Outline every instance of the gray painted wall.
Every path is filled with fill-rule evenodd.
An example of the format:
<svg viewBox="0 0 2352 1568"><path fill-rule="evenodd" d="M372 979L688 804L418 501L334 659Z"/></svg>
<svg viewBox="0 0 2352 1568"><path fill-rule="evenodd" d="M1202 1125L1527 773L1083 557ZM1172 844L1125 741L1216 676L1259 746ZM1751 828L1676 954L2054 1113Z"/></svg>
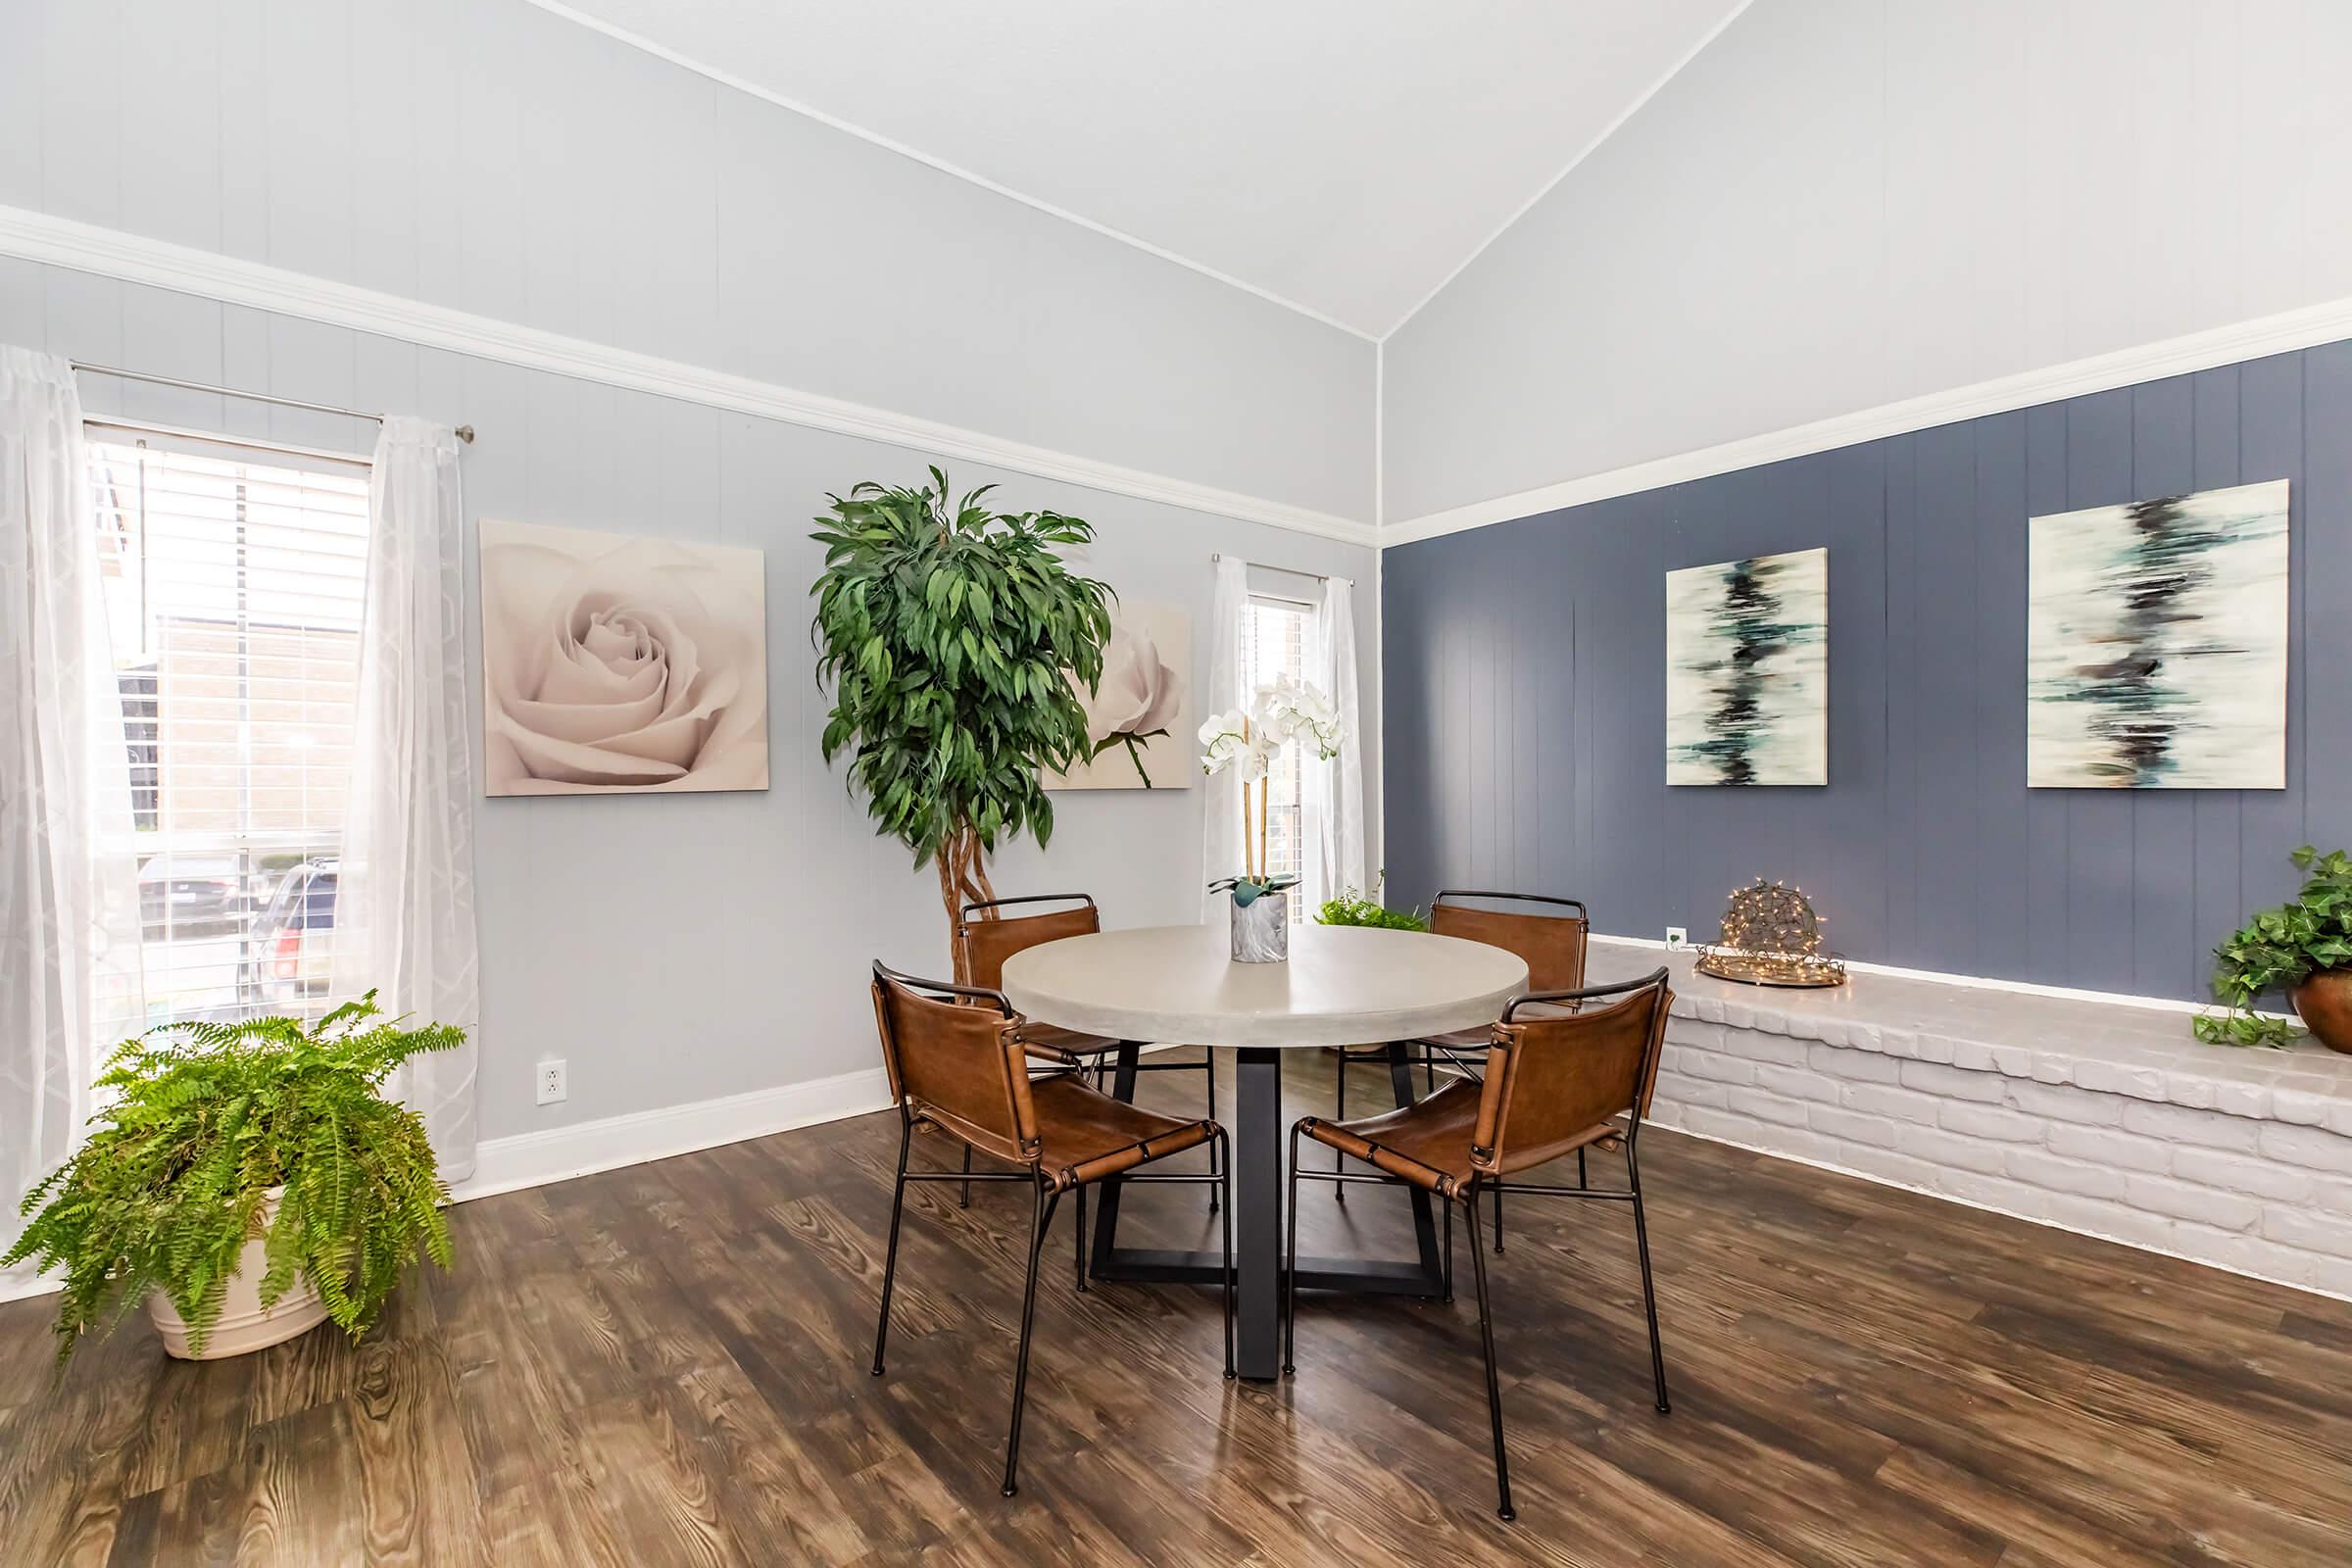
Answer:
<svg viewBox="0 0 2352 1568"><path fill-rule="evenodd" d="M0 6L0 203L49 213L1240 492L1369 520L1372 514L1374 351L1369 342L744 94L517 0L8 0Z"/></svg>
<svg viewBox="0 0 2352 1568"><path fill-rule="evenodd" d="M1384 516L1394 521L1887 403L2352 294L2352 5L2301 0L1759 0L1385 345Z"/></svg>
<svg viewBox="0 0 2352 1568"><path fill-rule="evenodd" d="M1396 548L1384 556L1389 902L1423 902L1442 885L1516 888L1585 898L1601 932L1657 938L1670 923L1712 936L1730 889L1759 874L1792 880L1816 900L1834 945L1855 958L1942 971L2181 999L2206 996L2211 949L2249 910L2292 893L2291 847L2352 842L2352 619L2341 613L2352 573L2352 346L2341 343L1916 433ZM2292 612L2287 788L2280 792L2028 790L2024 781L2028 516L2280 476L2292 481ZM1672 568L1818 546L1830 550L1831 781L1826 789L1676 788L1664 785L1664 573Z"/></svg>
<svg viewBox="0 0 2352 1568"><path fill-rule="evenodd" d="M0 342L346 407L413 412L480 430L463 461L468 514L755 546L767 552L771 789L765 793L640 798L533 798L476 802L477 899L483 953L481 1132L486 1139L830 1076L878 1062L863 969L874 956L922 973L946 969L947 937L934 875L913 873L902 849L873 838L863 811L816 756L825 706L813 687L806 591L821 561L805 535L823 492L868 477L897 482L921 475L921 454L73 272L0 259ZM958 485L1001 480L1005 501L1083 514L1102 530L1087 564L1128 595L1188 606L1195 617L1194 681L1206 683L1212 550L1270 565L1355 579L1367 749L1377 756L1378 622L1369 550L966 465L953 467ZM996 863L1001 891L1093 890L1110 925L1192 922L1200 911L1200 789L1058 794L1053 847L1018 846ZM374 433L363 422L84 376L91 412L365 453ZM569 1059L570 1100L554 1107L533 1105L530 1064L546 1054Z"/></svg>

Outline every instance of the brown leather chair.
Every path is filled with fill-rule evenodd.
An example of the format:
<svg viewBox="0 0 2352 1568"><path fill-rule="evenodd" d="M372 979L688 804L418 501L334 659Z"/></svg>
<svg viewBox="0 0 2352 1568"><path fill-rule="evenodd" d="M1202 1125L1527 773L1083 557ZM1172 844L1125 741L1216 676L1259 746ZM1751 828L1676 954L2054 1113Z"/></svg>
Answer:
<svg viewBox="0 0 2352 1568"><path fill-rule="evenodd" d="M1584 985L1590 924L1589 910L1581 901L1532 894L1446 889L1431 903L1430 931L1497 947L1518 956L1530 967L1530 992L1573 991ZM1490 1028L1465 1029L1409 1043L1421 1048L1428 1089L1434 1094L1438 1059L1475 1079L1489 1045ZM1494 1251L1503 1251L1502 1204L1499 1189L1494 1198ZM1467 905L1465 899L1503 902L1529 906L1523 909L1497 910ZM1345 1119L1346 1055L1342 1054L1337 1115Z"/></svg>
<svg viewBox="0 0 2352 1568"><path fill-rule="evenodd" d="M1129 1182L1214 1183L1225 1178L1200 1174L1135 1175L1136 1168L1203 1144L1222 1146L1228 1135L1212 1120L1182 1122L1113 1099L1088 1086L1075 1069L1033 1078L1028 1068L1023 1019L997 990L918 979L874 962L871 988L888 1081L903 1123L872 1374L882 1376L906 1185L925 1181L1028 1183L1032 1190L1032 1226L1003 1494L1014 1495L1039 1265L1045 1236L1061 1194L1077 1193L1083 1289L1084 1194L1088 1185L1115 1176ZM917 1127L933 1127L963 1143L968 1156L961 1172L908 1172L907 1155ZM1225 1377L1235 1376L1231 1212L1223 1205ZM1010 1171L972 1173L968 1153L973 1149L1015 1167Z"/></svg>
<svg viewBox="0 0 2352 1568"><path fill-rule="evenodd" d="M957 984L1000 990L1004 962L1017 953L1048 942L1101 931L1098 908L1089 894L1036 895L969 903L962 906L954 941ZM1113 1057L1137 1044L1035 1021L1024 1023L1024 1041L1032 1055L1066 1066L1073 1062L1091 1069L1099 1088ZM1216 1111L1215 1048L1205 1046L1201 1062L1141 1062L1128 1058L1114 1063L1120 1072L1206 1071L1206 1114L1213 1119ZM1071 906L1015 915L1002 913L1012 906L1062 905ZM1209 1185L1211 1213L1218 1211L1218 1186ZM1212 1146L1210 1174L1216 1175L1222 1166ZM968 1207L968 1189L960 1200Z"/></svg>
<svg viewBox="0 0 2352 1568"><path fill-rule="evenodd" d="M1536 992L1512 1002L1489 1036L1482 1080L1459 1079L1408 1107L1350 1122L1300 1118L1292 1133L1284 1373L1294 1373L1297 1306L1297 1184L1300 1179L1416 1186L1446 1200L1446 1295L1450 1296L1452 1208L1458 1202L1468 1216L1498 1487L1500 1518L1512 1519L1485 1254L1480 1245L1478 1200L1485 1190L1505 1191L1503 1177L1576 1153L1581 1157L1577 1187L1507 1184L1513 1193L1631 1202L1644 1297L1658 1412L1669 1411L1637 1153L1638 1133L1653 1093L1672 995L1663 966L1640 980L1577 990ZM1622 1147L1628 1177L1624 1190L1586 1186L1581 1155L1592 1148ZM1298 1155L1301 1136L1374 1167L1377 1175L1301 1170Z"/></svg>

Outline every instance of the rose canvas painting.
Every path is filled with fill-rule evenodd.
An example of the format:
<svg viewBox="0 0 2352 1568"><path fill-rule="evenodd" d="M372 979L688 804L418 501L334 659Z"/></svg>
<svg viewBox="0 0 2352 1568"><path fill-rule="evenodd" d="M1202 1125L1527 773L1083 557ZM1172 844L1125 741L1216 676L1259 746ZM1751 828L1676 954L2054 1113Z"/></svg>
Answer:
<svg viewBox="0 0 2352 1568"><path fill-rule="evenodd" d="M1087 714L1093 760L1066 774L1046 776L1049 789L1190 789L1196 770L1189 752L1191 724L1189 717L1190 616L1176 606L1119 603L1113 605L1112 634L1105 646L1102 674L1095 694L1077 693Z"/></svg>
<svg viewBox="0 0 2352 1568"><path fill-rule="evenodd" d="M2281 789L2285 783L2289 543L2289 483L2278 480L2032 518L2029 557L2027 782L2034 787Z"/></svg>
<svg viewBox="0 0 2352 1568"><path fill-rule="evenodd" d="M1667 781L1669 785L1819 786L1828 782L1828 565L1826 549L1812 549L1667 572L1666 614Z"/></svg>
<svg viewBox="0 0 2352 1568"><path fill-rule="evenodd" d="M482 518L479 524L485 692L485 791L490 796L758 790L768 788L763 557L758 550Z"/></svg>

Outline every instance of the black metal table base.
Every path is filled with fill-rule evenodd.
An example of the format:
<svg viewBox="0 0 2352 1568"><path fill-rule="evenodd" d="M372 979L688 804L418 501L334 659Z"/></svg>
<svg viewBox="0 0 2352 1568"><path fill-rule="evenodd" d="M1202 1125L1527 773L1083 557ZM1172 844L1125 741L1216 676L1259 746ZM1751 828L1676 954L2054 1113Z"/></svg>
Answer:
<svg viewBox="0 0 2352 1568"><path fill-rule="evenodd" d="M1230 1156L1233 1160L1238 1376L1268 1382L1279 1377L1285 1134L1280 1102L1280 1049L1241 1048L1237 1053L1236 1107ZM1435 1211L1429 1194L1410 1189L1418 1257L1410 1261L1300 1258L1299 1283L1302 1289L1438 1298L1444 1290ZM1119 1248L1116 1241L1122 1184L1114 1178L1102 1186L1088 1273L1096 1279L1116 1282L1219 1284L1220 1259L1215 1252ZM1414 1100L1406 1047L1399 1041L1387 1046L1393 1093L1399 1107ZM1129 1044L1118 1053L1111 1093L1120 1100L1133 1100L1140 1046Z"/></svg>

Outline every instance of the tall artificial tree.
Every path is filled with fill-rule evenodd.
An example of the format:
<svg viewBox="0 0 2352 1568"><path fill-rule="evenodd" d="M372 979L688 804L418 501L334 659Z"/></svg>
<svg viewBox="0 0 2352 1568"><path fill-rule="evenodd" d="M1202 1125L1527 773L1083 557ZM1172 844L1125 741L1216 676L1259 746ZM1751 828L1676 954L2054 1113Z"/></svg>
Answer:
<svg viewBox="0 0 2352 1568"><path fill-rule="evenodd" d="M993 485L974 490L951 507L947 477L935 466L931 488L888 488L866 481L836 497L812 537L826 548L825 568L812 587L819 689L830 685L835 703L820 743L827 761L851 749L851 788L862 793L878 828L935 865L951 928L963 902L994 898L984 859L1004 839L1029 831L1041 846L1050 841L1054 814L1040 773L1067 771L1091 756L1087 721L1072 680L1095 689L1110 628L1109 587L1071 571L1056 551L1092 540L1090 523L1050 512L999 514L979 504Z"/></svg>

